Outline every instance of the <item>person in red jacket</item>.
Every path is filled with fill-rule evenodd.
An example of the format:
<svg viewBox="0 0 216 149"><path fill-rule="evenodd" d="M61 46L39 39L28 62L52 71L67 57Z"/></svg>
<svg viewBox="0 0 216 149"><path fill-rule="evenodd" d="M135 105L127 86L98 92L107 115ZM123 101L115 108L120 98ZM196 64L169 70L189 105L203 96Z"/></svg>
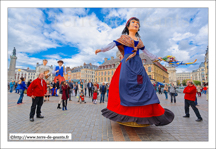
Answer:
<svg viewBox="0 0 216 149"><path fill-rule="evenodd" d="M189 111L189 106L191 106L195 113L198 118L196 121L199 122L203 120L200 114L198 109L197 109L195 105L196 95L196 88L193 84L192 81L187 81L187 88L186 86L183 92L184 94L185 92L184 100L185 98L185 113L186 115L182 117L187 118L191 117L190 116Z"/></svg>
<svg viewBox="0 0 216 149"><path fill-rule="evenodd" d="M42 78L44 78L44 74L42 73L40 73L38 78L33 81L30 85L27 90L27 96L30 96L32 99L32 104L30 114L30 121L33 122L34 120L34 118L36 106L37 104L37 118L43 118L45 117L41 115L41 109L43 102L43 98L47 90L47 86L46 81Z"/></svg>

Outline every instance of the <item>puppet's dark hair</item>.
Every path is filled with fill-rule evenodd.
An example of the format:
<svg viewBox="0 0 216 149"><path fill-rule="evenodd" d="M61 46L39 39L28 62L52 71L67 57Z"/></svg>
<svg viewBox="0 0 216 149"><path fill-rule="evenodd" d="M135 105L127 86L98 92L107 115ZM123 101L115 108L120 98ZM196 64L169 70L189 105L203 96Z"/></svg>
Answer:
<svg viewBox="0 0 216 149"><path fill-rule="evenodd" d="M130 24L131 20L136 20L136 21L140 22L138 18L135 18L131 19L125 27L123 31L122 30L122 34L124 34L129 35L129 31L128 28ZM140 36L138 32L137 32L135 35L135 36L140 38ZM139 27L138 31L140 30L140 23L139 23Z"/></svg>

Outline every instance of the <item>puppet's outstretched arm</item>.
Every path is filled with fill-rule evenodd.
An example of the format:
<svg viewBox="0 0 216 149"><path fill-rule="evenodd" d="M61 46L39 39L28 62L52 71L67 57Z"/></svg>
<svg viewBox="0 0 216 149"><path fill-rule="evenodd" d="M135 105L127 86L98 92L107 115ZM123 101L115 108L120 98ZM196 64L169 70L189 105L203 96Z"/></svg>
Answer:
<svg viewBox="0 0 216 149"><path fill-rule="evenodd" d="M105 52L110 50L114 48L116 45L116 43L114 42L112 42L106 46L102 48L101 47L101 52Z"/></svg>
<svg viewBox="0 0 216 149"><path fill-rule="evenodd" d="M142 48L141 49L143 52L144 53L153 60L155 60L159 58L155 55L150 53L145 47L145 46Z"/></svg>

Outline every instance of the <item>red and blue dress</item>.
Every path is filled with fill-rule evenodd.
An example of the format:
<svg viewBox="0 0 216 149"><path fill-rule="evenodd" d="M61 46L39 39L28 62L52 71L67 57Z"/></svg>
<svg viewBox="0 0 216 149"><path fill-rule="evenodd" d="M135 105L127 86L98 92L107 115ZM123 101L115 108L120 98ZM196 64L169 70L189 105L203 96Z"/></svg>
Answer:
<svg viewBox="0 0 216 149"><path fill-rule="evenodd" d="M174 118L173 112L169 110L162 107L159 100L157 96L154 88L143 66L141 58L139 56L139 50L141 50L146 54L153 59L158 58L148 52L140 39L134 41L130 36L126 35L122 35L119 39L115 40L106 47L101 50L103 52L107 51L117 46L120 51L124 56L120 64L117 68L112 78L109 89L108 103L107 107L101 111L103 116L111 120L119 122L135 122L138 124L148 124L152 125L161 126L166 125L172 122ZM134 46L138 49L135 56L126 61L127 58L133 54Z"/></svg>

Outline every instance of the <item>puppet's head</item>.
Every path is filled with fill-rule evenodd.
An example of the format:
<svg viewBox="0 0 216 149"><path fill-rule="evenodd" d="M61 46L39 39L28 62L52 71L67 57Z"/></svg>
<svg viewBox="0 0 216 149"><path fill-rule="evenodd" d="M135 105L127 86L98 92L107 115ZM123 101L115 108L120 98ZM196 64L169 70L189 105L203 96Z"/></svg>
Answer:
<svg viewBox="0 0 216 149"><path fill-rule="evenodd" d="M43 60L43 64L45 67L48 61L45 59Z"/></svg>
<svg viewBox="0 0 216 149"><path fill-rule="evenodd" d="M139 37L141 36L138 34L138 32L140 29L140 22L138 18L134 17L133 17L131 18L127 21L127 22L123 31L122 34L126 34L129 35L129 32L136 32L136 36Z"/></svg>
<svg viewBox="0 0 216 149"><path fill-rule="evenodd" d="M63 65L63 61L61 60L60 60L57 62L59 66L62 66Z"/></svg>

